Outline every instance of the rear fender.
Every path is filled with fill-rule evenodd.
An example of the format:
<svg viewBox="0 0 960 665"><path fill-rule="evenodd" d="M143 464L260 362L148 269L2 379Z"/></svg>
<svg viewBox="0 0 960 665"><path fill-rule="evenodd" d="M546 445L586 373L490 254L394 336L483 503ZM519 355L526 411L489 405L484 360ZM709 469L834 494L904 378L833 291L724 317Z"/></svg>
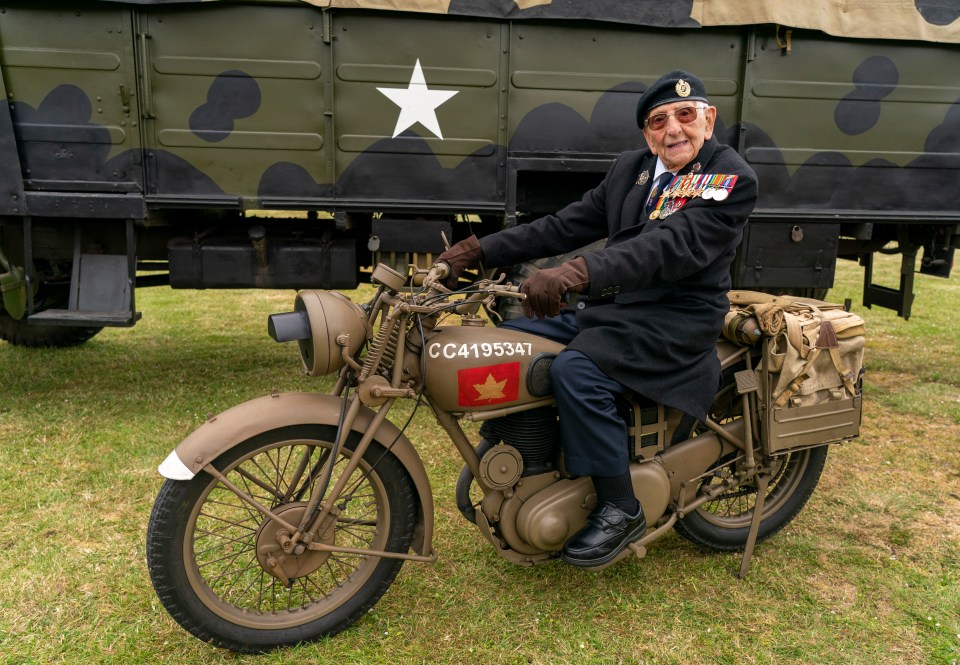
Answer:
<svg viewBox="0 0 960 665"><path fill-rule="evenodd" d="M228 450L259 433L291 425L318 424L336 426L340 418L342 398L326 394L304 393L281 393L251 400L233 407L211 418L183 440L158 468L160 475L173 480L189 480L211 462ZM431 486L422 460L413 445L392 422L385 420L374 435L374 440L391 450L410 475L416 489L418 500L416 533L411 547L420 554L426 556L431 554L434 511ZM351 429L363 434L376 414L362 405Z"/></svg>

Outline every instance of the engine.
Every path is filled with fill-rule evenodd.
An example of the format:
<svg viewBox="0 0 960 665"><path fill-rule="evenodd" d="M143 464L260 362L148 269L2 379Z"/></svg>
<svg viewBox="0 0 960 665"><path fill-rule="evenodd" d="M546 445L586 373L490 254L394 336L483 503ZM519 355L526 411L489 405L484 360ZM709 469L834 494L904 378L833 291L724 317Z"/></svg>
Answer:
<svg viewBox="0 0 960 665"><path fill-rule="evenodd" d="M536 475L554 470L554 460L558 445L558 426L556 409L553 405L512 414L498 418L485 421L480 430L481 436L491 444L505 443L518 451L522 460L522 476Z"/></svg>

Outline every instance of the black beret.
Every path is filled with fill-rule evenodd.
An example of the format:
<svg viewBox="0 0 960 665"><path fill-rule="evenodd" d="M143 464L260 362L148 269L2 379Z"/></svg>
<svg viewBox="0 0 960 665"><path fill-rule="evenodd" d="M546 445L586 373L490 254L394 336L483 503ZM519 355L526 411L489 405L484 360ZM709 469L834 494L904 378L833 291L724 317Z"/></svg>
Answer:
<svg viewBox="0 0 960 665"><path fill-rule="evenodd" d="M651 109L664 104L681 101L697 101L708 102L704 86L700 79L691 73L679 70L674 70L664 75L650 86L641 96L638 103L636 113L638 127L643 128L646 115Z"/></svg>

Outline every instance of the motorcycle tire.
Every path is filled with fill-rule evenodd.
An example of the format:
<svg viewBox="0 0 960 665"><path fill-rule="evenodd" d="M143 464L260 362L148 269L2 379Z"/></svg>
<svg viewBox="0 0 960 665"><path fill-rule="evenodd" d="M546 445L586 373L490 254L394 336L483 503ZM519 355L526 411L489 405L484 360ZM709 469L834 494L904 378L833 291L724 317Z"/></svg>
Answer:
<svg viewBox="0 0 960 665"><path fill-rule="evenodd" d="M255 653L333 635L362 617L387 590L404 561L355 553L306 551L298 556L286 555L282 564L290 586L269 571L267 551L280 554L277 536L280 525L244 501L213 476L202 471L190 481L166 481L159 492L149 521L146 552L151 581L162 603L176 622L199 639L238 652ZM323 425L297 425L258 434L221 455L213 464L229 481L288 522L297 524L327 462L337 428ZM340 511L333 526L318 536L318 541L333 545L404 553L408 550L416 524L417 501L412 481L397 457L373 441L335 504ZM328 489L333 487L361 437L354 431L340 451Z"/></svg>
<svg viewBox="0 0 960 665"><path fill-rule="evenodd" d="M776 470L768 485L764 503L763 516L759 528L757 542L767 539L785 527L803 508L818 483L827 455L827 446L821 446L778 457ZM745 547L757 497L757 487L745 486L723 493L677 522L674 527L680 536L703 547L720 551L742 551Z"/></svg>
<svg viewBox="0 0 960 665"><path fill-rule="evenodd" d="M817 485L827 457L828 446L820 446L776 457L769 462L774 465L764 500L763 514L756 542L765 540L785 527L801 511ZM742 551L745 547L757 497L757 486L745 485L720 494L677 522L673 527L680 536L702 547L720 551ZM743 417L733 375L737 367L724 373L722 380L723 384L710 410L711 419L721 423ZM711 476L704 479L701 484L702 488L719 481Z"/></svg>

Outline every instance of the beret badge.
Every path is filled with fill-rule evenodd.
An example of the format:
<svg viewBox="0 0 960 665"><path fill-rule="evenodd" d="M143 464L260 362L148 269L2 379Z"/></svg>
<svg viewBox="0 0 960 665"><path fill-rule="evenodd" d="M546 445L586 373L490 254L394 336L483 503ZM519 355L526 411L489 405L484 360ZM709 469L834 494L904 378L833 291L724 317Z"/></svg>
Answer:
<svg viewBox="0 0 960 665"><path fill-rule="evenodd" d="M690 95L691 91L691 87L689 83L683 79L679 79L676 84L675 89L677 95L684 98Z"/></svg>

